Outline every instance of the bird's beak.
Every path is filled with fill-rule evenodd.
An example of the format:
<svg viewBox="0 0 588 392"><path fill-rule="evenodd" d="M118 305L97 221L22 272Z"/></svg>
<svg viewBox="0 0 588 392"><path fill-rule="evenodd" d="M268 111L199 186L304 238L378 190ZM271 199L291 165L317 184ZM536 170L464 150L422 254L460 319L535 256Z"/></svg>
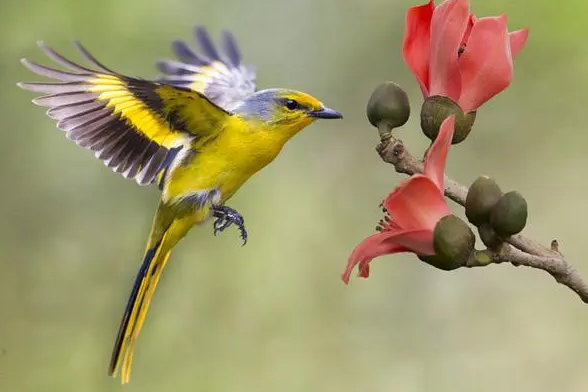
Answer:
<svg viewBox="0 0 588 392"><path fill-rule="evenodd" d="M325 107L321 109L309 112L309 115L312 117L324 119L339 119L343 118L342 114L336 110Z"/></svg>

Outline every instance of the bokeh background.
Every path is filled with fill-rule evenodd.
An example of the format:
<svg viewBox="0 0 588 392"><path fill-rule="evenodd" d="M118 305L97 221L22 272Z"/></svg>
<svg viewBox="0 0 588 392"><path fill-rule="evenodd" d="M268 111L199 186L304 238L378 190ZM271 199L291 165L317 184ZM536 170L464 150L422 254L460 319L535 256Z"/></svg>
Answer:
<svg viewBox="0 0 588 392"><path fill-rule="evenodd" d="M246 60L258 66L258 85L290 87L310 92L345 114L345 121L315 124L289 143L280 158L250 181L230 203L246 217L251 240L242 248L235 229L213 238L210 225L194 229L175 251L156 296L136 351L131 383L125 391L340 391L451 391L587 391L588 385L588 309L575 295L543 272L505 265L447 273L433 269L408 256L384 257L373 262L372 277L345 285L338 278L354 245L371 233L380 216L378 202L402 179L374 153L378 133L365 121L364 106L373 88L382 80L396 80L408 90L415 113L400 133L411 150L420 155L427 144L418 127L418 108L422 99L415 81L403 63L400 52L405 9L415 2L404 0L299 0L294 2L225 0L179 0L155 1L3 0L0 6L0 334L0 392L121 390L120 384L106 375L113 338L138 266L159 191L141 187L110 172L88 152L74 146L30 100L35 95L16 88L16 81L36 79L18 63L21 56L44 61L34 42L41 38L69 56L75 54L69 42L78 38L105 64L130 75L155 78L154 60L171 55L170 42L178 37L190 40L194 23L206 24L217 38L222 28L230 28L237 36ZM477 15L509 14L509 28L531 27L529 44L517 59L513 85L479 111L474 134L451 152L447 170L452 177L469 185L480 173L494 176L505 190L517 189L527 197L531 214L525 233L546 244L557 237L565 254L588 279L586 251L588 168L585 95L588 84L588 1L471 0Z"/></svg>

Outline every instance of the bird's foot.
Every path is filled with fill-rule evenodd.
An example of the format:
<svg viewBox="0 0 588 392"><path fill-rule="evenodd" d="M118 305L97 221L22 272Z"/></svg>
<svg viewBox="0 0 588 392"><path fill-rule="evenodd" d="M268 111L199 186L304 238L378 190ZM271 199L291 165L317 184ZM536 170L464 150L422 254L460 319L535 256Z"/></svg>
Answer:
<svg viewBox="0 0 588 392"><path fill-rule="evenodd" d="M244 246L247 242L248 235L244 225L244 220L240 213L233 209L227 206L219 205L213 205L213 215L216 219L214 222L214 233L215 237L218 233L225 231L224 230L234 224L238 227Z"/></svg>

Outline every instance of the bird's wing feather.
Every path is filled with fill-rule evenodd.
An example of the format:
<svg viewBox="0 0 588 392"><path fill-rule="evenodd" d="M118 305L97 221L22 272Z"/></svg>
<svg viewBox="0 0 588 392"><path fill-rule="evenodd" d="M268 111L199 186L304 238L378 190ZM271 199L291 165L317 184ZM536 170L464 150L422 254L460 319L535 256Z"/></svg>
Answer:
<svg viewBox="0 0 588 392"><path fill-rule="evenodd" d="M186 42L179 40L174 41L172 45L177 60L164 59L157 62L158 69L164 74L158 80L178 86L185 87L203 93L216 104L224 108L229 109L239 101L256 91L256 73L252 66L242 64L240 51L232 34L226 30L223 34L223 52L219 52L207 31L202 27L196 26L194 35L202 50L202 54L198 54L192 50Z"/></svg>
<svg viewBox="0 0 588 392"><path fill-rule="evenodd" d="M47 115L58 121L57 127L66 132L67 137L83 147L90 150L110 168L128 178L134 178L141 186L153 183L162 170L173 161L173 157L181 148L195 139L214 137L222 130L222 124L230 114L213 103L201 94L188 89L124 76L99 63L80 43L75 44L84 57L95 69L87 68L67 59L42 43L38 43L45 54L68 71L51 68L23 59L23 64L35 73L59 81L50 83L18 83L21 88L45 94L32 101L39 105L49 107Z"/></svg>

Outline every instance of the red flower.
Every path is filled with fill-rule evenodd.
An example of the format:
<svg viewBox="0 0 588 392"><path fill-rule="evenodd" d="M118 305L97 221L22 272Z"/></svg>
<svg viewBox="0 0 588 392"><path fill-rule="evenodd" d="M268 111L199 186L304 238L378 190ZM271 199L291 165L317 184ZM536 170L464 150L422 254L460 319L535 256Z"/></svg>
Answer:
<svg viewBox="0 0 588 392"><path fill-rule="evenodd" d="M474 111L485 102L506 88L510 83L513 73L513 60L525 45L528 34L528 28L509 33L506 26L506 15L476 19L475 14L469 14L469 0L447 0L436 6L432 0L426 4L409 8L406 18L406 26L403 47L403 58L419 82L422 91L425 97L438 95L448 97L458 104L464 112Z"/></svg>
<svg viewBox="0 0 588 392"><path fill-rule="evenodd" d="M435 253L433 247L433 235L435 227L439 220L451 212L444 198L444 169L447 155L454 131L455 117L451 116L443 122L438 136L430 148L425 159L424 168L424 174L416 174L401 183L395 190L391 192L383 203L383 208L386 214L378 228L379 232L367 238L356 247L349 258L347 266L342 276L343 282L348 283L353 268L358 265L358 277L369 277L369 262L378 256L403 252L410 252L420 255L431 255Z"/></svg>

